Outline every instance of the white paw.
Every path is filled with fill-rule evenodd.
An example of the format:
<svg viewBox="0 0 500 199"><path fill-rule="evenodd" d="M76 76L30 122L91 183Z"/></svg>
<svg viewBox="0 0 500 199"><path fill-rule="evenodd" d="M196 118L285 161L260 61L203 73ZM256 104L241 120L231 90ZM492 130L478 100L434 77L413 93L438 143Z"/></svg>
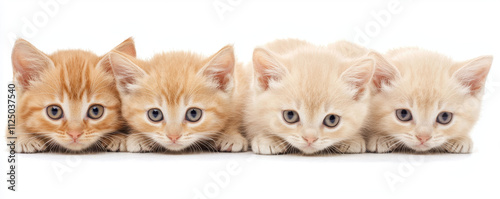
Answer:
<svg viewBox="0 0 500 199"><path fill-rule="evenodd" d="M34 138L28 138L31 139L31 140L27 142L22 142L16 145L16 152L21 153L32 153L41 152L45 150L46 148L46 143L41 140Z"/></svg>
<svg viewBox="0 0 500 199"><path fill-rule="evenodd" d="M126 143L126 139L121 137L113 137L110 143L106 146L106 150L114 152L122 151L127 151Z"/></svg>
<svg viewBox="0 0 500 199"><path fill-rule="evenodd" d="M396 141L395 141L392 139L383 139L383 137L379 136L373 136L369 138L367 143L366 145L367 151L371 152L380 153L384 153L392 151L396 146Z"/></svg>
<svg viewBox="0 0 500 199"><path fill-rule="evenodd" d="M252 146L252 150L254 153L270 155L268 154L281 154L285 152L286 150L286 145L284 144L280 144L273 140L274 139L266 138L262 138L256 137L251 141Z"/></svg>
<svg viewBox="0 0 500 199"><path fill-rule="evenodd" d="M468 138L464 139L454 140L450 140L447 144L444 145L444 150L445 148L446 152L453 153L470 153L472 150L472 140Z"/></svg>
<svg viewBox="0 0 500 199"><path fill-rule="evenodd" d="M352 140L345 142L342 143L336 146L337 149L339 153L363 153L366 151L366 147L365 142L363 139L360 139L356 140Z"/></svg>
<svg viewBox="0 0 500 199"><path fill-rule="evenodd" d="M143 137L135 135L130 135L126 140L126 151L131 152L145 152L152 151L152 146L144 143Z"/></svg>
<svg viewBox="0 0 500 199"><path fill-rule="evenodd" d="M247 151L248 149L248 140L240 134L238 132L237 134L223 135L217 140L216 144L216 148L220 150L220 151L231 152L238 152Z"/></svg>

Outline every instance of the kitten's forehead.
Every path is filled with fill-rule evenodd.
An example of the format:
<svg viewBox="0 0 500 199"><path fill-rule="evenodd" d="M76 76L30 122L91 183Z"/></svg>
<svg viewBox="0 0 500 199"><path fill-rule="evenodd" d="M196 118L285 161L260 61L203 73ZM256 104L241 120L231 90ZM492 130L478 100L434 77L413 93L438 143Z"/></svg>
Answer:
<svg viewBox="0 0 500 199"><path fill-rule="evenodd" d="M170 52L168 53L158 54L147 63L146 62L144 68L149 74L143 83L143 86L152 92L148 93L156 93L155 98L160 101L164 101L168 104L172 105L181 104L189 101L198 96L210 96L215 90L208 86L208 81L202 76L197 74L206 63L206 59L199 55L187 52Z"/></svg>
<svg viewBox="0 0 500 199"><path fill-rule="evenodd" d="M417 49L407 49L390 57L390 60L399 71L401 75L401 79L398 79L395 84L394 94L398 94L409 100L413 103L417 103L423 106L428 106L438 104L449 100L463 94L462 89L456 80L452 76L455 71L459 69L459 64L455 63L448 57L429 51Z"/></svg>
<svg viewBox="0 0 500 199"><path fill-rule="evenodd" d="M113 85L114 81L112 75L97 67L100 57L90 52L78 50L68 50L66 51L59 51L49 57L54 61L56 73L55 71L54 78L49 83L54 85L54 87L60 88L59 98L68 98L69 100L95 97L96 94L101 93L113 93L115 89Z"/></svg>

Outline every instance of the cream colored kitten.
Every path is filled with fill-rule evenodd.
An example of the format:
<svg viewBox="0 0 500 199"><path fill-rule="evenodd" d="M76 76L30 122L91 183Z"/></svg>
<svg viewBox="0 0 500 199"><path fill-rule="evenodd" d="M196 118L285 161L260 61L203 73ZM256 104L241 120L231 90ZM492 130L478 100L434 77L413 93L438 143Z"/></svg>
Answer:
<svg viewBox="0 0 500 199"><path fill-rule="evenodd" d="M232 46L227 46L212 56L206 57L191 52L173 52L161 53L146 61L136 59L121 53L112 53L106 58L113 69L122 101L122 114L132 129L131 135L127 139L127 150L131 152L144 152L168 150L173 151L180 151L197 148L203 146L224 151L238 152L247 150L248 142L240 133L240 110L239 101L235 99L235 84L238 85L233 76L236 64Z"/></svg>
<svg viewBox="0 0 500 199"><path fill-rule="evenodd" d="M456 62L447 57L437 53L417 48L402 48L388 52L385 58L379 55L375 55L377 62L377 69L373 79L374 84L369 119L367 123L367 134L368 138L367 149L373 152L387 152L399 149L415 151L442 151L454 153L469 153L472 149L472 142L468 134L478 118L480 109L484 83L492 63L492 56L484 56L462 62Z"/></svg>
<svg viewBox="0 0 500 199"><path fill-rule="evenodd" d="M245 124L252 150L256 153L263 154L278 154L287 152L291 149L297 149L306 154L311 154L320 152L361 153L365 151L365 142L360 133L360 129L367 114L369 101L368 86L375 69L375 63L373 59L364 56L369 52L365 49L348 42L339 42L326 47L315 46L304 41L289 39L272 42L263 47L254 49L253 62L255 77L251 85L251 96L247 102ZM349 45L353 50L347 50Z"/></svg>

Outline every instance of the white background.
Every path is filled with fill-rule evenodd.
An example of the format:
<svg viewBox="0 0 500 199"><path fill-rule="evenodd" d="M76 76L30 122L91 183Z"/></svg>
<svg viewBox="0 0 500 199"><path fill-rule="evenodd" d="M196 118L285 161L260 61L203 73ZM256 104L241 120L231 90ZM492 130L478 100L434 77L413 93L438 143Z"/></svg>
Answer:
<svg viewBox="0 0 500 199"><path fill-rule="evenodd" d="M474 153L466 155L443 154L439 155L371 154L312 157L287 155L279 156L261 156L250 153L210 153L188 155L107 153L75 156L56 154L18 154L17 192L8 191L6 181L0 180L0 198L102 198L106 197L145 198L196 198L200 192L206 198L330 198L348 197L393 198L435 198L440 196L448 198L500 198L500 135L498 124L500 81L500 69L497 61L500 57L499 4L494 1L331 1L230 1L222 0L186 1L71 1L57 3L57 9L45 10L40 5L55 0L17 1L1 0L0 5L0 62L1 66L0 97L1 129L5 129L6 119L7 84L12 78L10 55L14 37L26 38L44 52L51 53L59 49L78 48L91 50L102 55L128 37L134 36L139 58L148 58L154 53L171 50L189 50L209 55L227 44L234 44L238 59L243 62L249 61L254 47L279 38L300 38L319 44L326 44L341 39L360 42L371 48L382 52L400 46L418 46L447 54L457 60L464 60L491 53L495 59L488 81L481 117L472 133L475 144ZM7 151L1 135L2 149L0 153L0 179L7 178ZM379 22L375 14L388 11L391 17ZM212 175L230 176L219 185ZM218 12L214 4L230 7L224 12ZM396 10L389 8L392 2L399 3ZM357 36L361 32L367 36L363 42ZM387 180L388 175L398 181Z"/></svg>

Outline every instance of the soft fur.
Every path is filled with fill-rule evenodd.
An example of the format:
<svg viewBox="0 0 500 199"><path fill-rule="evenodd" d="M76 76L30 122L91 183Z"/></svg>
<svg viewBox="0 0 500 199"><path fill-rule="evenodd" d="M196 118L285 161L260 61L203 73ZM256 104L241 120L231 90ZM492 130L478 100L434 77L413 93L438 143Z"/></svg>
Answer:
<svg viewBox="0 0 500 199"><path fill-rule="evenodd" d="M327 47L316 46L300 40L289 39L275 41L254 50L253 58L254 78L251 83L250 97L247 103L244 120L252 150L256 153L263 154L279 154L288 152L294 149L306 154L312 154L321 152L350 153L361 153L365 151L365 143L360 133L360 129L367 114L369 101L368 85L375 69L374 59L367 58L368 50L364 48L345 41L338 42ZM284 110L293 110L299 113L300 121L293 124L285 122L283 115ZM335 114L341 117L340 122L336 127L331 128L323 125L323 121L328 114Z"/></svg>
<svg viewBox="0 0 500 199"><path fill-rule="evenodd" d="M478 118L485 79L492 63L492 56L484 56L462 62L457 62L441 54L417 48L402 48L388 52L385 57L374 54L377 61L377 69L373 79L373 95L370 108L371 112L366 127L366 133L368 137L367 150L374 152L388 152L401 149L401 150L417 152L434 151L457 153L469 153L472 149L472 142L468 134ZM410 121L402 122L396 116L396 109L409 109L414 118ZM437 122L437 115L444 111L453 113L452 121L447 124L441 124ZM418 137L427 138L419 141Z"/></svg>
<svg viewBox="0 0 500 199"><path fill-rule="evenodd" d="M131 135L127 138L127 151L132 152L171 151L184 151L188 149L195 149L205 148L236 152L241 151L246 151L248 146L247 141L240 133L239 126L239 107L235 101L235 86L234 73L236 64L232 46L226 46L211 57L204 57L200 55L188 52L171 52L158 54L146 61L135 59L122 53L112 53L106 58L112 67L116 78L123 104L122 111L125 118L132 129ZM200 108L203 112L201 119L196 122L190 122L186 120L186 111L190 108ZM148 111L153 108L157 108L162 112L164 119L158 122L154 122L148 118Z"/></svg>
<svg viewBox="0 0 500 199"><path fill-rule="evenodd" d="M125 136L118 132L122 128L123 124L120 114L120 100L110 68L99 66L100 57L88 51L76 50L63 50L47 55L37 49L25 40L19 39L15 44L12 55L14 78L18 91L16 115L16 133L18 137L16 141L16 151L29 153L53 150L60 150L68 152L80 152L90 148L114 151L125 150L124 142ZM135 47L132 39L128 39L114 49L135 56ZM63 111L62 119L55 120L48 117L46 108L51 105L59 105ZM104 109L103 115L97 119L91 119L86 115L90 107L96 104L102 105ZM75 134L79 136L74 138L70 134Z"/></svg>

